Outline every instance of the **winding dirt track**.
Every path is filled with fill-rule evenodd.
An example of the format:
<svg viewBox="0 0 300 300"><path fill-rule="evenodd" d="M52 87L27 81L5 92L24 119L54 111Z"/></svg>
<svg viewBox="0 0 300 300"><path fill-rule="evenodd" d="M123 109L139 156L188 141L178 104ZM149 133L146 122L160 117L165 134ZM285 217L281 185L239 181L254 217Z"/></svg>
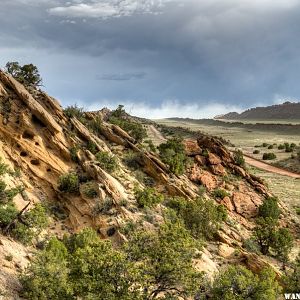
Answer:
<svg viewBox="0 0 300 300"><path fill-rule="evenodd" d="M148 134L149 136L153 141L155 145L158 145L165 142L166 140L161 133L155 126L151 125L147 127L148 131Z"/></svg>
<svg viewBox="0 0 300 300"><path fill-rule="evenodd" d="M245 161L250 165L263 170L269 172L275 173L280 175L287 176L294 178L299 178L300 180L300 174L295 173L279 168L255 159L254 158L244 154Z"/></svg>

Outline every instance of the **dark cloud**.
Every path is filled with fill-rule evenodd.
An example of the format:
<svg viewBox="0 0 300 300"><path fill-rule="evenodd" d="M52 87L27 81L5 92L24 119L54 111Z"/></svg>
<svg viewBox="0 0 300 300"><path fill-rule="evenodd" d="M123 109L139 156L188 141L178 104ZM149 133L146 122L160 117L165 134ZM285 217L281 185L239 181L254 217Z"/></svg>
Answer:
<svg viewBox="0 0 300 300"><path fill-rule="evenodd" d="M40 67L47 90L68 104L74 101L90 106L101 105L107 101L114 104L123 102L130 103L146 103L150 107L160 106L167 101L176 101L177 106L198 107L201 114L201 106L214 103L225 109L235 107L247 107L258 104L270 104L281 98L300 98L300 87L298 83L300 64L300 42L298 35L300 24L299 2L295 0L205 0L201 1L191 0L156 1L118 0L67 1L57 0L2 0L0 14L0 65L4 65L7 60L17 60L36 63Z"/></svg>

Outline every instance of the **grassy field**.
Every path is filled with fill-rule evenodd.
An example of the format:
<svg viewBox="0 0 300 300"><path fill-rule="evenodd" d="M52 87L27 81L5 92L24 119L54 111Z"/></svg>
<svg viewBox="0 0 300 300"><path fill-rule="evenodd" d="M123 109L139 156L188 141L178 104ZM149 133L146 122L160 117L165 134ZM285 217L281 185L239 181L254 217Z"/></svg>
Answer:
<svg viewBox="0 0 300 300"><path fill-rule="evenodd" d="M290 210L292 212L296 215L297 213L297 208L300 209L300 180L291 178L288 177L266 172L250 166L248 166L250 172L264 179L266 183L274 195L276 195ZM297 216L300 218L300 215Z"/></svg>
<svg viewBox="0 0 300 300"><path fill-rule="evenodd" d="M219 136L226 140L230 141L236 148L240 148L245 153L257 159L262 159L263 153L267 153L274 152L277 158L269 162L276 164L278 166L283 167L295 172L300 172L300 163L297 158L297 154L300 150L300 125L299 127L284 125L275 125L275 124L266 126L246 124L237 123L236 125L229 123L211 120L192 120L180 119L176 120L170 119L166 119L156 121L160 124L173 127L183 127L195 131L200 131L212 135ZM294 143L297 145L292 152L286 153L285 149L279 150L278 146L285 143ZM259 154L253 154L253 150L258 150ZM268 149L269 145L273 145L273 149ZM267 146L263 147L263 143L267 143ZM292 156L296 158L291 159Z"/></svg>

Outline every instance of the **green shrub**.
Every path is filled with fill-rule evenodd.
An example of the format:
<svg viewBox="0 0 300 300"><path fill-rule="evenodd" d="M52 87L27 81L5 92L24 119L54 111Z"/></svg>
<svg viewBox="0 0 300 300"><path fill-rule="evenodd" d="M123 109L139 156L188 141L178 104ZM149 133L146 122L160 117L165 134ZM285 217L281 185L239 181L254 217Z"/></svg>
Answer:
<svg viewBox="0 0 300 300"><path fill-rule="evenodd" d="M13 203L10 203L6 205L0 205L0 227L3 228L4 228L12 222L12 220L14 220L18 214L18 211Z"/></svg>
<svg viewBox="0 0 300 300"><path fill-rule="evenodd" d="M98 195L98 193L95 183L91 182L87 182L87 183L83 185L82 190L84 195L87 197L93 199L91 198L96 198Z"/></svg>
<svg viewBox="0 0 300 300"><path fill-rule="evenodd" d="M268 148L269 149L273 149L275 147L273 145L269 145Z"/></svg>
<svg viewBox="0 0 300 300"><path fill-rule="evenodd" d="M267 218L271 218L277 221L278 220L281 213L281 211L278 204L278 198L276 197L267 197L264 201L259 207L258 213L260 217Z"/></svg>
<svg viewBox="0 0 300 300"><path fill-rule="evenodd" d="M286 277L285 275L284 282L284 292L287 293L295 293L295 291L299 291L300 281L300 255L299 253L296 259L292 264L292 268L293 270L288 273Z"/></svg>
<svg viewBox="0 0 300 300"><path fill-rule="evenodd" d="M79 191L79 182L78 175L75 173L69 173L59 177L58 184L58 189L63 192L74 193L78 193Z"/></svg>
<svg viewBox="0 0 300 300"><path fill-rule="evenodd" d="M0 156L0 176L2 176L10 171L10 170L7 164L6 164L2 162L2 158Z"/></svg>
<svg viewBox="0 0 300 300"><path fill-rule="evenodd" d="M272 153L264 153L262 159L265 160L273 160L277 158L275 154L271 152Z"/></svg>
<svg viewBox="0 0 300 300"><path fill-rule="evenodd" d="M135 192L136 201L137 201L139 207L143 208L148 207L153 207L162 202L164 199L163 195L158 193L154 188L150 188L148 187L143 190L140 190L138 188Z"/></svg>
<svg viewBox="0 0 300 300"><path fill-rule="evenodd" d="M245 160L243 156L243 152L240 150L236 150L234 153L234 160L236 164L240 166L244 166L245 164Z"/></svg>
<svg viewBox="0 0 300 300"><path fill-rule="evenodd" d="M24 298L34 300L41 299L51 299L55 300L66 299L80 299L127 300L158 299L162 288L168 299L178 299L182 295L193 299L196 294L202 275L193 268L193 258L195 251L195 244L181 224L167 224L159 227L157 233L141 231L133 233L123 247L116 249L111 245L110 241L100 239L94 231L87 229L78 234L66 237L61 241L55 238L51 239L44 250L38 253L31 261L29 266L21 276L21 282L23 289L20 295Z"/></svg>
<svg viewBox="0 0 300 300"><path fill-rule="evenodd" d="M262 147L266 147L270 144L264 142L262 145Z"/></svg>
<svg viewBox="0 0 300 300"><path fill-rule="evenodd" d="M100 135L102 131L103 121L100 116L96 116L95 119L90 120L87 125L90 130L92 130L93 133L99 136Z"/></svg>
<svg viewBox="0 0 300 300"><path fill-rule="evenodd" d="M250 252L252 252L258 254L260 253L260 248L257 242L252 238L249 238L243 241L243 247Z"/></svg>
<svg viewBox="0 0 300 300"><path fill-rule="evenodd" d="M215 198L219 198L223 199L227 196L229 196L229 194L226 190L218 188L214 190L213 193L212 193Z"/></svg>
<svg viewBox="0 0 300 300"><path fill-rule="evenodd" d="M149 150L153 152L156 152L157 150L157 149L153 143L153 141L149 139L149 140L144 141L145 144L147 144Z"/></svg>
<svg viewBox="0 0 300 300"><path fill-rule="evenodd" d="M166 143L161 144L158 148L160 153L160 156L163 162L169 165L170 169L171 172L177 175L179 175L183 174L187 166L188 160L188 158L185 153L185 148L182 142L182 139L178 138L171 138L173 139L169 139Z"/></svg>
<svg viewBox="0 0 300 300"><path fill-rule="evenodd" d="M70 147L70 152L71 160L76 163L79 163L80 161L78 156L78 152L80 148L77 144L76 146L75 146L71 148Z"/></svg>
<svg viewBox="0 0 300 300"><path fill-rule="evenodd" d="M294 148L290 147L286 147L285 150L286 153L290 153L293 152Z"/></svg>
<svg viewBox="0 0 300 300"><path fill-rule="evenodd" d="M130 150L124 155L123 159L124 163L130 168L134 170L138 170L141 167L139 162L140 160L140 154L131 150Z"/></svg>
<svg viewBox="0 0 300 300"><path fill-rule="evenodd" d="M230 266L220 272L216 277L214 281L213 286L211 293L212 299L219 300L223 299L234 300L250 299L253 300L260 300L264 299L277 300L281 294L281 288L276 279L276 275L272 269L264 269L257 275L253 273L249 270L244 267L240 266Z"/></svg>
<svg viewBox="0 0 300 300"><path fill-rule="evenodd" d="M28 64L21 66L20 66L18 62L8 62L6 65L6 71L16 79L16 80L25 85L30 85L37 86L41 85L42 81L42 80L37 67L32 64Z"/></svg>
<svg viewBox="0 0 300 300"><path fill-rule="evenodd" d="M93 215L96 216L100 215L101 214L110 214L110 210L114 207L114 203L112 198L108 197L103 200L105 201L98 201L95 205L93 209Z"/></svg>
<svg viewBox="0 0 300 300"><path fill-rule="evenodd" d="M123 105L119 105L117 109L116 110L112 112L111 116L109 118L109 122L116 125L120 127L124 130L138 142L140 142L147 137L147 132L146 130L141 123L134 121L126 115L126 113Z"/></svg>
<svg viewBox="0 0 300 300"><path fill-rule="evenodd" d="M95 155L98 151L97 145L93 142L92 141L88 141L87 146L87 150L88 150L93 154Z"/></svg>
<svg viewBox="0 0 300 300"><path fill-rule="evenodd" d="M118 169L118 165L117 160L113 155L108 152L106 152L102 151L104 152L99 152L96 154L96 158L99 163L100 167L109 172L113 172L117 170Z"/></svg>
<svg viewBox="0 0 300 300"><path fill-rule="evenodd" d="M282 150L285 149L285 145L281 144L278 146L278 150Z"/></svg>
<svg viewBox="0 0 300 300"><path fill-rule="evenodd" d="M261 152L259 150L255 150L254 149L253 154L259 154Z"/></svg>
<svg viewBox="0 0 300 300"><path fill-rule="evenodd" d="M278 223L279 217L281 213L280 209L278 205L278 199L274 197L268 197L264 202L259 208L259 216L256 221L257 225L254 230L254 239L258 244L262 253L266 255L271 252L275 254L278 258L282 260L286 260L289 252L293 245L293 239L291 234L287 229L278 227Z"/></svg>
<svg viewBox="0 0 300 300"><path fill-rule="evenodd" d="M210 240L214 238L221 225L227 218L227 212L223 205L215 205L213 201L199 198L193 201L188 201L183 198L179 197L175 197L167 200L165 205L173 210L177 213L178 217L182 218L186 227L191 233L195 238L205 238Z"/></svg>
<svg viewBox="0 0 300 300"><path fill-rule="evenodd" d="M79 107L75 104L76 105L69 106L65 109L64 110L65 115L70 118L75 117L80 121L84 119L85 118L85 114L83 108Z"/></svg>

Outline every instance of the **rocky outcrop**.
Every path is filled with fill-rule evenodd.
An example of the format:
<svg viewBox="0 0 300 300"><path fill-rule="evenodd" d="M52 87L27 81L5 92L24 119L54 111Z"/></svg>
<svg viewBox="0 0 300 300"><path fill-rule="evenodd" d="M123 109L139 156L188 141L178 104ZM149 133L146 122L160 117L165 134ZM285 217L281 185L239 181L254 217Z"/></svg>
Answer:
<svg viewBox="0 0 300 300"><path fill-rule="evenodd" d="M20 98L26 105L31 110L33 117L35 117L48 129L54 134L61 132L62 132L62 129L49 113L37 102L25 88L23 85L22 85L9 75L5 73L0 70L0 80L5 84L9 85L17 94Z"/></svg>

